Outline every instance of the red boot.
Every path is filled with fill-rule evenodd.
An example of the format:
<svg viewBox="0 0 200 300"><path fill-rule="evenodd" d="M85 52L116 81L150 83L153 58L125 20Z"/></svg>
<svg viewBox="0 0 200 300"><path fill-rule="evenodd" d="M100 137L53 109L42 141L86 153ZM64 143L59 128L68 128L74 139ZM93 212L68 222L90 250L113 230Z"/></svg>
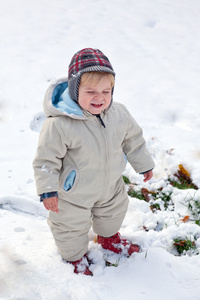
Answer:
<svg viewBox="0 0 200 300"><path fill-rule="evenodd" d="M114 252L115 253L119 254L122 253L127 256L131 256L132 253L141 251L139 246L135 244L131 244L128 240L124 239L122 239L119 232L114 235L110 237L106 238L98 235L97 238L97 242L102 245L103 248Z"/></svg>
<svg viewBox="0 0 200 300"><path fill-rule="evenodd" d="M87 255L85 254L81 259L73 262L68 261L68 263L72 264L74 267L74 273L78 274L82 274L86 275L93 276L92 272L89 269L89 265Z"/></svg>

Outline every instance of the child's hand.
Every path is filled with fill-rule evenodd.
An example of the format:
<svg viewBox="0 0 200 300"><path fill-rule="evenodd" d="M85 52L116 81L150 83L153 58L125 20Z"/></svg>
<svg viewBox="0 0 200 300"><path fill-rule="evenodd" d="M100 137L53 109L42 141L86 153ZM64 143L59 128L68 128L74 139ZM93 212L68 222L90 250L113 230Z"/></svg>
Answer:
<svg viewBox="0 0 200 300"><path fill-rule="evenodd" d="M153 174L152 170L147 172L144 174L144 180L142 181L146 182L150 180L153 176Z"/></svg>
<svg viewBox="0 0 200 300"><path fill-rule="evenodd" d="M44 207L48 210L50 210L54 212L58 212L57 213L59 212L58 207L58 198L56 197L53 197L49 198L43 199L43 203Z"/></svg>

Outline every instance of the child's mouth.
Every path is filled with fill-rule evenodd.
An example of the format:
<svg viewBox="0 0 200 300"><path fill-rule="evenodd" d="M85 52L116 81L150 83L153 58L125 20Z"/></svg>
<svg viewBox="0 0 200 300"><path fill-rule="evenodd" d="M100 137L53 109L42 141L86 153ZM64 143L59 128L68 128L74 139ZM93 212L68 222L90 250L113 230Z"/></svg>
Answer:
<svg viewBox="0 0 200 300"><path fill-rule="evenodd" d="M103 104L102 103L98 104L92 103L90 104L95 108L100 108Z"/></svg>

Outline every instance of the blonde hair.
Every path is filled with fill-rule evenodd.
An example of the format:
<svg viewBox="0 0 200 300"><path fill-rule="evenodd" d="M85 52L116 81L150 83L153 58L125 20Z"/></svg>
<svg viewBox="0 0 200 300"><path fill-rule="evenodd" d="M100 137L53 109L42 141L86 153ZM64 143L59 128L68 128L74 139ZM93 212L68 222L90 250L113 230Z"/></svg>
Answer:
<svg viewBox="0 0 200 300"><path fill-rule="evenodd" d="M102 79L107 77L108 80L110 80L111 84L112 89L113 88L115 83L115 79L113 75L113 74L105 72L93 71L91 72L87 72L82 74L80 84L85 84L92 83L96 84L102 80Z"/></svg>

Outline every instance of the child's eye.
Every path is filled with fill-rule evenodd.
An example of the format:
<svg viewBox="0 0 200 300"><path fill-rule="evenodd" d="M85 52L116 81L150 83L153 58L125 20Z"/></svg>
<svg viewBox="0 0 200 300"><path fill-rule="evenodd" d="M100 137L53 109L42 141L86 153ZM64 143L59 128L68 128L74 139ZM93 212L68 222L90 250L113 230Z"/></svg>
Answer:
<svg viewBox="0 0 200 300"><path fill-rule="evenodd" d="M95 92L93 91L87 91L87 93L92 94Z"/></svg>
<svg viewBox="0 0 200 300"><path fill-rule="evenodd" d="M107 94L111 93L109 92L111 91L105 91L102 93Z"/></svg>

